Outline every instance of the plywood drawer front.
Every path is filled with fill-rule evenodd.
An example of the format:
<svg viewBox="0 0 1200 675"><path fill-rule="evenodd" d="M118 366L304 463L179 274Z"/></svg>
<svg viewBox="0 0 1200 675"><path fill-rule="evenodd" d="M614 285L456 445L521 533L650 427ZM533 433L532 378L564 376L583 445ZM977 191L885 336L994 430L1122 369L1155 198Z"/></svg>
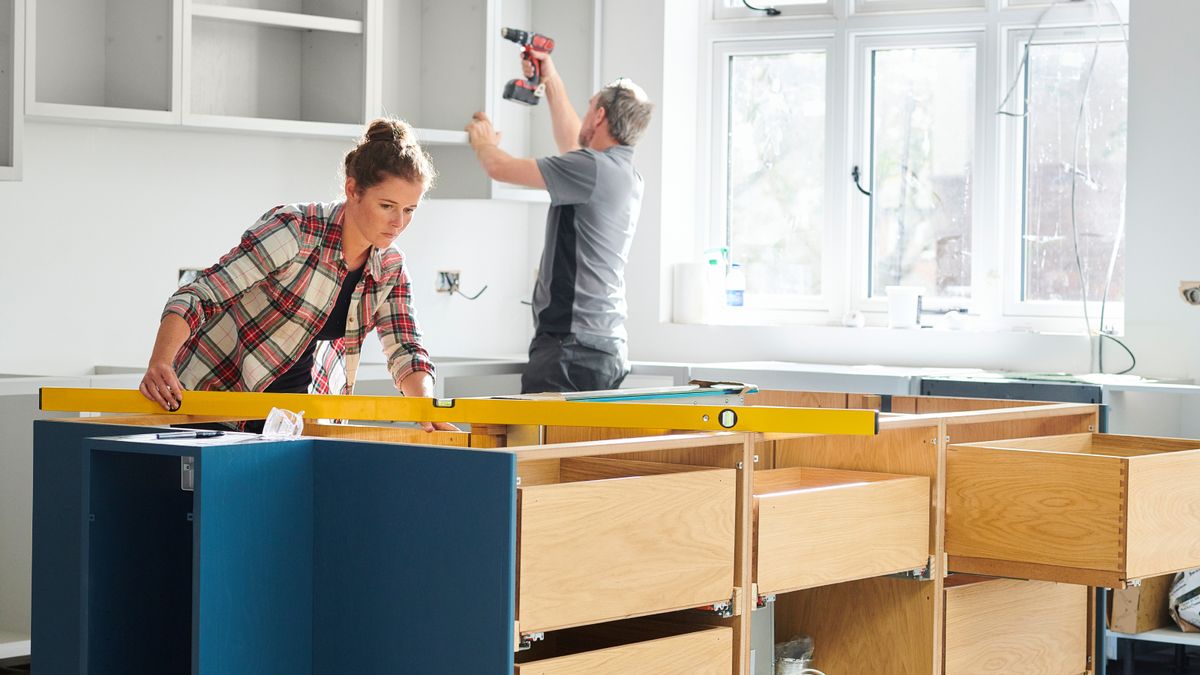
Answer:
<svg viewBox="0 0 1200 675"><path fill-rule="evenodd" d="M755 577L760 593L774 593L848 581L922 567L928 563L930 498L928 477L795 467L756 472L754 505L755 517Z"/></svg>
<svg viewBox="0 0 1200 675"><path fill-rule="evenodd" d="M522 631L533 632L702 605L729 598L734 584L733 570L736 503L736 472L730 468L532 486L519 489L519 568L517 613Z"/></svg>
<svg viewBox="0 0 1200 675"><path fill-rule="evenodd" d="M1143 578L1200 566L1200 450L1130 458L1128 471L1127 564L1126 579Z"/></svg>
<svg viewBox="0 0 1200 675"><path fill-rule="evenodd" d="M945 594L945 675L1076 675L1088 671L1088 587L1047 582L993 579L954 587L948 579Z"/></svg>
<svg viewBox="0 0 1200 675"><path fill-rule="evenodd" d="M674 636L652 639L517 664L515 673L522 675L725 675L732 673L732 630L726 627L713 627Z"/></svg>
<svg viewBox="0 0 1200 675"><path fill-rule="evenodd" d="M1069 435L949 446L947 454L946 545L951 570L1105 586L1122 586L1126 580L1152 576L1200 565L1200 465L1200 442L1091 434Z"/></svg>

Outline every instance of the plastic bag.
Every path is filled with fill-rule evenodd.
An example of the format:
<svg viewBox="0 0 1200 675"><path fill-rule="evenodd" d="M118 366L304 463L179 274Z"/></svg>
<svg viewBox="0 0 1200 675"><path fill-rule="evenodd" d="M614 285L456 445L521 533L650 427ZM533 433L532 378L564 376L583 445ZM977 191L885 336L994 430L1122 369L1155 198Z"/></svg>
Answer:
<svg viewBox="0 0 1200 675"><path fill-rule="evenodd" d="M809 672L813 653L813 642L810 636L804 635L775 645L775 675L802 675Z"/></svg>
<svg viewBox="0 0 1200 675"><path fill-rule="evenodd" d="M272 408L264 423L262 438L270 440L288 440L300 438L304 425L303 419L304 411L297 413L284 409Z"/></svg>
<svg viewBox="0 0 1200 675"><path fill-rule="evenodd" d="M1168 611L1183 632L1200 632L1200 568L1179 572L1168 592Z"/></svg>

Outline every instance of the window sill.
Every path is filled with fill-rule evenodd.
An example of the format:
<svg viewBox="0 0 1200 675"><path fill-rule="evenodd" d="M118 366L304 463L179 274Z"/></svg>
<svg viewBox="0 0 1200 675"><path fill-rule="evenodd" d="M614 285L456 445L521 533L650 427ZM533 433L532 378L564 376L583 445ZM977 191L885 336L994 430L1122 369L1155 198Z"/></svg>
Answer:
<svg viewBox="0 0 1200 675"><path fill-rule="evenodd" d="M863 323L843 322L842 318L822 310L774 309L747 307L720 307L698 321L671 320L674 324L722 327L807 327L907 333L981 333L1040 334L1062 336L1085 336L1086 330L1082 317L1009 316L1005 317L985 317L978 315L922 314L920 328L892 328L887 325L887 312L867 311L857 313ZM1123 320L1116 317L1114 322L1118 329L1117 335L1123 334Z"/></svg>

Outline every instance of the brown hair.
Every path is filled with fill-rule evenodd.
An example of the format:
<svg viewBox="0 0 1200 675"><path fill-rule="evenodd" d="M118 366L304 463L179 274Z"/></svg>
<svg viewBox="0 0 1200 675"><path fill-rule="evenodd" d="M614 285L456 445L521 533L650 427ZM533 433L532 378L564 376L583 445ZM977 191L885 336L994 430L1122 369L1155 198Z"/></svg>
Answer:
<svg viewBox="0 0 1200 675"><path fill-rule="evenodd" d="M648 99L643 89L628 78L622 77L607 85L598 92L596 99L596 107L604 109L609 128L610 135L620 144L630 146L635 145L649 124L654 106Z"/></svg>
<svg viewBox="0 0 1200 675"><path fill-rule="evenodd" d="M390 176L421 184L427 191L433 186L437 173L427 152L420 146L410 125L402 120L394 118L380 118L371 122L363 138L354 149L347 153L344 166L345 176L355 180L358 190L362 191L380 183Z"/></svg>

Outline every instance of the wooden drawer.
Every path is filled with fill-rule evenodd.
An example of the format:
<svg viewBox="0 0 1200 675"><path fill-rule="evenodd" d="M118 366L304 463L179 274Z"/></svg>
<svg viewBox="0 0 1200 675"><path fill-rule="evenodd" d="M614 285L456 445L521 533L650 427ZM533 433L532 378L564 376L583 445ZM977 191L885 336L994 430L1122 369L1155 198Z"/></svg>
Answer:
<svg viewBox="0 0 1200 675"><path fill-rule="evenodd" d="M1071 434L950 446L947 455L946 546L950 570L1120 588L1128 581L1200 566L1200 441L1099 434Z"/></svg>
<svg viewBox="0 0 1200 675"><path fill-rule="evenodd" d="M544 641L535 642L531 651L518 654L515 672L519 675L625 675L635 674L658 675L729 675L733 670L733 637L731 628L723 626L690 626L654 620L637 620L584 627L548 634Z"/></svg>
<svg viewBox="0 0 1200 675"><path fill-rule="evenodd" d="M945 581L945 606L944 675L1077 675L1088 671L1088 587L1048 582L985 578L963 575L951 575Z"/></svg>
<svg viewBox="0 0 1200 675"><path fill-rule="evenodd" d="M930 490L928 477L801 467L756 471L754 478L754 577L760 593L775 593L836 583L924 567L929 559Z"/></svg>
<svg viewBox="0 0 1200 675"><path fill-rule="evenodd" d="M734 587L736 470L587 457L558 459L548 472L544 466L535 473L541 485L528 485L524 477L518 492L518 569L517 616L521 632L535 632L706 605L730 599Z"/></svg>

